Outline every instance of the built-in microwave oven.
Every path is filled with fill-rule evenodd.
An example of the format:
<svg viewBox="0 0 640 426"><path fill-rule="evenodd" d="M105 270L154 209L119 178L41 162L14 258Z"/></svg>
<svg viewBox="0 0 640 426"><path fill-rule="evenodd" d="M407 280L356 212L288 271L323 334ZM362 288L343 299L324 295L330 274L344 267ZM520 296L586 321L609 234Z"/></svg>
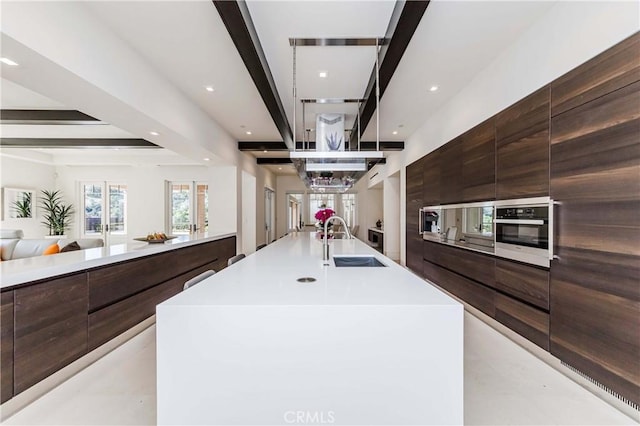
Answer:
<svg viewBox="0 0 640 426"><path fill-rule="evenodd" d="M549 268L553 250L553 202L537 199L522 199L520 200L509 200L496 202L494 223L495 227L495 255Z"/></svg>

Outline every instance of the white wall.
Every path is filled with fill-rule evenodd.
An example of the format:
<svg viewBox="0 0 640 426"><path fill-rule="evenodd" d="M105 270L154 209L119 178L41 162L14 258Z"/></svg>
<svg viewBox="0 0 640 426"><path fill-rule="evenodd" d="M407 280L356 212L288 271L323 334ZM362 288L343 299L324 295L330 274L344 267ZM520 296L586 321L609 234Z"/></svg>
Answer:
<svg viewBox="0 0 640 426"><path fill-rule="evenodd" d="M368 179L363 176L356 184L354 188L357 194L356 199L359 230L356 237L366 242L368 237L367 230L370 227L375 227L376 221L383 219L383 191L382 186L375 188L368 188Z"/></svg>
<svg viewBox="0 0 640 426"><path fill-rule="evenodd" d="M79 185L80 181L108 181L125 183L127 187L128 238L143 236L152 231L165 231L165 181L201 181L209 184L209 223L211 232L236 232L237 216L236 212L235 167L171 166L140 166L136 167L122 166L59 166L55 169L57 173L56 188L61 189L67 197L72 199L77 211L81 204ZM73 238L79 237L80 227L80 214L75 214L74 226L70 233Z"/></svg>
<svg viewBox="0 0 640 426"><path fill-rule="evenodd" d="M242 193L241 197L242 201L241 210L242 215L241 230L242 249L240 250L245 254L249 254L254 252L256 247L256 181L255 177L243 171L241 179L242 185Z"/></svg>
<svg viewBox="0 0 640 426"><path fill-rule="evenodd" d="M406 140L405 151L387 156L387 165L375 167L369 174L380 173L374 180L381 180L399 171L401 176L400 227L403 231L400 235L401 263L406 262L405 222L406 166L507 107L636 32L640 29L640 3L603 1L599 2L560 2L556 4L517 39L487 67L479 73L467 86L463 88L435 114L425 118L424 124Z"/></svg>
<svg viewBox="0 0 640 426"><path fill-rule="evenodd" d="M36 163L9 156L3 153L1 157L0 184L3 188L7 187L10 188L29 189L34 190L38 198L42 189L52 190L56 189L56 178L55 169L53 165L41 163ZM5 229L22 229L24 233L25 238L37 238L48 234L48 229L40 223L42 220L42 213L38 208L38 201L34 200L36 204L36 217L31 219L12 219L8 218L0 222L0 228ZM65 194L65 204L72 202L68 197L69 194Z"/></svg>
<svg viewBox="0 0 640 426"><path fill-rule="evenodd" d="M287 203L286 194L289 192L304 192L307 190L301 179L298 176L287 175L283 176L277 176L276 181L276 239L287 233ZM303 218L305 217L303 213Z"/></svg>

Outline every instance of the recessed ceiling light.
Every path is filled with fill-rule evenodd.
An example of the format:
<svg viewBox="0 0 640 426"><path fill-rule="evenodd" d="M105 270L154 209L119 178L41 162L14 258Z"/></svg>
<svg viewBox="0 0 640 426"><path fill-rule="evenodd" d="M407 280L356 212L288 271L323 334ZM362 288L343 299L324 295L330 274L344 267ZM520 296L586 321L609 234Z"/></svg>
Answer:
<svg viewBox="0 0 640 426"><path fill-rule="evenodd" d="M398 131L393 131L392 133L393 135L397 135L398 133Z"/></svg>
<svg viewBox="0 0 640 426"><path fill-rule="evenodd" d="M328 72L324 71L320 71L318 75L319 75L320 78L327 78L328 76Z"/></svg>
<svg viewBox="0 0 640 426"><path fill-rule="evenodd" d="M250 131L246 131L247 136L248 135L251 135L253 133Z"/></svg>
<svg viewBox="0 0 640 426"><path fill-rule="evenodd" d="M149 133L154 136L158 136L159 134L158 132L154 131L150 131Z"/></svg>
<svg viewBox="0 0 640 426"><path fill-rule="evenodd" d="M436 85L432 85L434 86L431 86L429 90L432 92L434 92L438 90L440 88Z"/></svg>
<svg viewBox="0 0 640 426"><path fill-rule="evenodd" d="M210 158L206 157L202 159L205 161L210 161Z"/></svg>
<svg viewBox="0 0 640 426"><path fill-rule="evenodd" d="M266 153L269 151L265 150L262 152Z"/></svg>
<svg viewBox="0 0 640 426"><path fill-rule="evenodd" d="M209 92L213 92L216 90L211 86L206 86L205 89Z"/></svg>
<svg viewBox="0 0 640 426"><path fill-rule="evenodd" d="M282 170L282 167L278 167L278 170Z"/></svg>
<svg viewBox="0 0 640 426"><path fill-rule="evenodd" d="M16 66L19 64L14 61L8 58L4 57L2 57L1 59L0 57L0 62L1 62L8 65L12 66Z"/></svg>

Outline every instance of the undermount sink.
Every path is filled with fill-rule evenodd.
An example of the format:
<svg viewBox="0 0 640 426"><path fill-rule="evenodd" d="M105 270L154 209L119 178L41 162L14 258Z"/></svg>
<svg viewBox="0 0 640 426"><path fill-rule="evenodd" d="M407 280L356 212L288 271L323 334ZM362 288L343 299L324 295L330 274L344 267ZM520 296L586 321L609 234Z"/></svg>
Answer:
<svg viewBox="0 0 640 426"><path fill-rule="evenodd" d="M373 256L333 256L334 263L336 267L387 267Z"/></svg>

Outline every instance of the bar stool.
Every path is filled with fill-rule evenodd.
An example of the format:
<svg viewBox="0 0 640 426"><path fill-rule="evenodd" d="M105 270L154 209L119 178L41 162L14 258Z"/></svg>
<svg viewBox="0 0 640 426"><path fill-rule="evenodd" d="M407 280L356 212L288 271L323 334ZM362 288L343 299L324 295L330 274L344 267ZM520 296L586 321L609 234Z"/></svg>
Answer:
<svg viewBox="0 0 640 426"><path fill-rule="evenodd" d="M246 257L244 253L240 253L228 259L228 266L230 266L245 258Z"/></svg>
<svg viewBox="0 0 640 426"><path fill-rule="evenodd" d="M183 291L197 284L207 278L215 274L217 272L214 270L208 270L204 272L189 280L185 282L183 289Z"/></svg>

